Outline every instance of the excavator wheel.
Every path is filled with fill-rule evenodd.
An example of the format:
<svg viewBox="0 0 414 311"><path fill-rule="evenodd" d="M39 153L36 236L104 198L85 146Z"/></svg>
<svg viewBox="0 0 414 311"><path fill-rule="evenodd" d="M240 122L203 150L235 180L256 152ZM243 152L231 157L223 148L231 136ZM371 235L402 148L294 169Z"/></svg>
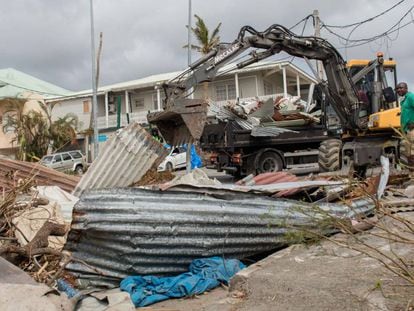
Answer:
<svg viewBox="0 0 414 311"><path fill-rule="evenodd" d="M318 160L319 168L321 172L330 172L335 171L340 169L341 165L341 152L342 144L341 140L337 139L331 139L323 141L320 145L319 150Z"/></svg>

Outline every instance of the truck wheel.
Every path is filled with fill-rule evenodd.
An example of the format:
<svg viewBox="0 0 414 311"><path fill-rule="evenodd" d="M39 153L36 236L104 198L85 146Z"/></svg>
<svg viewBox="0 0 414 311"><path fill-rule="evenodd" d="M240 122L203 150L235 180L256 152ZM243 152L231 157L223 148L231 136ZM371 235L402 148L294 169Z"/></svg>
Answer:
<svg viewBox="0 0 414 311"><path fill-rule="evenodd" d="M321 172L330 172L335 171L340 169L341 165L341 152L342 144L341 140L337 139L331 139L323 141L320 145L319 149L318 160L319 168Z"/></svg>
<svg viewBox="0 0 414 311"><path fill-rule="evenodd" d="M283 165L282 161L280 157L277 153L267 151L269 152L264 152L260 157L258 163L257 169L256 169L258 173L273 172L281 171L283 167Z"/></svg>
<svg viewBox="0 0 414 311"><path fill-rule="evenodd" d="M173 171L173 167L172 163L168 162L167 164L166 162L166 171L172 172Z"/></svg>

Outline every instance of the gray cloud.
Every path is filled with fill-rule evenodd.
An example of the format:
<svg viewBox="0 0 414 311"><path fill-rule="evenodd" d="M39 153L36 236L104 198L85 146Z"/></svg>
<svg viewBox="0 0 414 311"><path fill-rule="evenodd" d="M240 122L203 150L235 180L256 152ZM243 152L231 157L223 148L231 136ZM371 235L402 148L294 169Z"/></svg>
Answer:
<svg viewBox="0 0 414 311"><path fill-rule="evenodd" d="M73 90L87 89L91 87L91 69L89 1L73 0L69 1L57 0L29 1L18 0L3 2L0 14L2 22L0 58L0 68L12 67L65 88ZM188 0L167 1L131 0L94 0L95 36L97 46L99 32L103 32L103 48L101 62L100 84L102 85L139 78L148 75L184 69L187 61L187 51L181 47L187 42L186 26L188 17ZM222 41L233 41L242 25L251 25L260 31L275 23L290 27L318 8L322 20L327 24L343 25L363 20L389 8L394 2L384 0L312 1L301 0L291 1L259 0L255 2L242 0L235 1L225 0L192 0L193 13L200 15L211 29L222 21L221 36ZM414 64L411 59L414 49L409 35L413 28L412 24L387 38L375 41L368 45L345 49L343 40L339 40L323 29L321 34L338 48L345 58L373 58L380 49L389 57L396 59L399 65L399 77L412 85L414 81L411 74L414 70ZM413 1L406 1L388 14L356 29L351 39L368 38L387 30L411 7ZM310 36L314 30L310 19L303 33ZM302 23L293 30L300 35L303 27ZM347 37L349 31L337 29L338 33ZM197 53L193 53L192 60L197 59Z"/></svg>

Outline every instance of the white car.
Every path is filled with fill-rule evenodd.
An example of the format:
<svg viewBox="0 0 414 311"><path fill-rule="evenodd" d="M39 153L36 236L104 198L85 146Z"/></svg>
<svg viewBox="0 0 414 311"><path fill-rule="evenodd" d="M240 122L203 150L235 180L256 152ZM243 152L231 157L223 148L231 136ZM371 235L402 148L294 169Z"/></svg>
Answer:
<svg viewBox="0 0 414 311"><path fill-rule="evenodd" d="M186 149L183 147L176 147L171 149L169 153L165 159L159 166L157 171L172 171L181 168L185 168L186 166Z"/></svg>

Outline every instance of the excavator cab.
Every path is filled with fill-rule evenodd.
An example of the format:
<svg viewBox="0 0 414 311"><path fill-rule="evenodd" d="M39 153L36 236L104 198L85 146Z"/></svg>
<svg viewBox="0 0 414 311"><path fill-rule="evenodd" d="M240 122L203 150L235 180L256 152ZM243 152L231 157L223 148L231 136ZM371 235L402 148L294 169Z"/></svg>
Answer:
<svg viewBox="0 0 414 311"><path fill-rule="evenodd" d="M359 99L370 107L369 115L368 128L373 131L380 130L385 130L400 127L400 108L398 102L396 93L394 91L397 81L396 63L393 59L383 60L383 55L380 51L374 61L366 60L354 59L347 62L347 67L358 93Z"/></svg>

